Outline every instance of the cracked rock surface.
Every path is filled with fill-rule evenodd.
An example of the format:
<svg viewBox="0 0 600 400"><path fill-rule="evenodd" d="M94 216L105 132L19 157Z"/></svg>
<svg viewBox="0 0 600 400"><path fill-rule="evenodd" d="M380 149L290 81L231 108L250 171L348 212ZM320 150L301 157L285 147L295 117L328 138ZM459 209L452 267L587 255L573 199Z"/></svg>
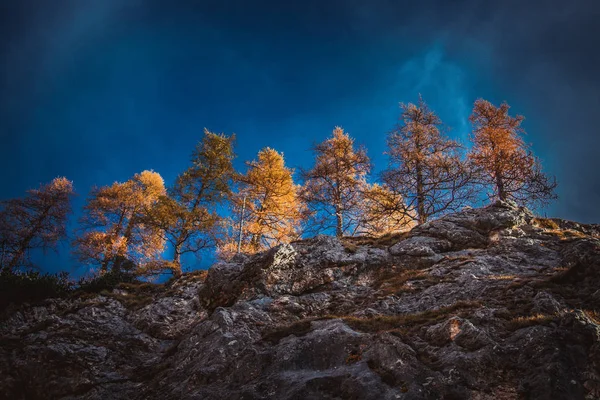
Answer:
<svg viewBox="0 0 600 400"><path fill-rule="evenodd" d="M409 232L377 238L336 238L320 236L286 245L252 256L237 256L233 260L216 264L206 273L189 274L144 292L143 286L118 289L111 293L56 300L6 309L0 327L0 399L496 399L600 399L600 231L599 226L537 218L528 210L509 203L498 203L484 208L468 209L419 226Z"/></svg>

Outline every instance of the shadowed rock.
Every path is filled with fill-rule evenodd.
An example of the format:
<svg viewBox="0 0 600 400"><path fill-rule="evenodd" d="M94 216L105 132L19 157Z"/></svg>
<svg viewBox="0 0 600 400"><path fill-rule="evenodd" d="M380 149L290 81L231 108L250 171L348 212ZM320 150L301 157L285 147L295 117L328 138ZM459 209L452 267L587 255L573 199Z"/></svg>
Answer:
<svg viewBox="0 0 600 400"><path fill-rule="evenodd" d="M236 256L232 261L215 264L206 275L185 275L151 292L145 302L132 302L133 289L123 288L109 294L50 300L5 311L0 330L0 397L8 399L412 399L600 399L600 244L597 226L537 218L528 210L504 201L484 208L465 210L422 225L392 240L353 240L321 236L281 246L253 256Z"/></svg>

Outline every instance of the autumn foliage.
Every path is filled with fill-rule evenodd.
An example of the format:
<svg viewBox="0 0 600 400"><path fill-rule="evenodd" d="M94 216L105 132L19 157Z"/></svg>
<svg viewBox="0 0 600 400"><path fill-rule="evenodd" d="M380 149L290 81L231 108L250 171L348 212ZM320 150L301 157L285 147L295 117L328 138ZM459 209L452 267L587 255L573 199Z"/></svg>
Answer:
<svg viewBox="0 0 600 400"><path fill-rule="evenodd" d="M419 223L423 223L436 216L459 209L473 199L470 171L462 157L462 146L457 142L447 138L441 133L442 123L440 119L420 97L418 104L401 104L402 111L398 128L391 132L388 137L388 154L390 158L390 166L382 175L382 179L392 192L401 196L407 204L391 203L389 213L402 212L401 207L406 207L407 213L415 215Z"/></svg>
<svg viewBox="0 0 600 400"><path fill-rule="evenodd" d="M485 100L480 99L475 102L470 120L474 126L472 135L473 147L469 157L477 171L479 180L483 184L492 189L490 196L504 200L511 199L523 204L543 203L556 198L554 191L557 185L555 179L545 175L542 171L540 161L533 155L528 146L520 136L525 133L521 126L524 117L519 115L513 117L509 115L509 105L504 103L497 107Z"/></svg>
<svg viewBox="0 0 600 400"><path fill-rule="evenodd" d="M205 130L194 150L189 164L168 187L156 171L144 171L125 181L91 189L72 242L74 254L81 263L105 274L120 276L121 272L143 275L157 274L167 271L180 275L191 256L198 257L206 250L216 250L220 257L228 259L239 253L255 253L314 234L357 235L377 236L406 230L445 214L482 201L482 188L489 199L512 200L524 205L544 204L555 198L556 180L542 172L541 163L523 139L522 116L510 116L507 103L496 106L485 100L476 100L470 119L473 127L469 152L459 141L448 138L442 120L420 97L417 103L401 104L399 123L387 136L388 167L379 175L379 183L371 175L372 165L365 149L340 127L335 127L330 137L312 147L312 167L300 171L301 186L295 182L295 170L286 165L283 154L269 147L260 150L255 160L247 163L245 174L235 171L234 137ZM27 192L27 196L0 202L0 272L7 275L32 265L32 252L57 248L57 244L67 238L67 218L71 211L72 183L65 178L56 178L48 184Z"/></svg>
<svg viewBox="0 0 600 400"><path fill-rule="evenodd" d="M160 196L156 204L148 210L146 221L157 228L157 232L162 232L165 240L169 243L173 254L170 261L165 261L161 263L164 268L170 269L176 274L180 274L182 269L181 262L182 255L189 254L198 255L202 250L215 246L217 234L221 219L217 212L217 207L230 198L232 182L236 175L232 163L235 156L233 149L234 137L221 134L215 134L205 129L203 139L197 146L193 153L190 166L178 176L173 187L169 189L167 195Z"/></svg>
<svg viewBox="0 0 600 400"><path fill-rule="evenodd" d="M84 208L84 214L80 221L82 232L74 241L76 257L83 263L98 266L101 271L138 268L142 270L160 256L164 249L165 244L163 232L158 228L150 224L145 223L145 217L149 211L166 192L163 179L158 173L151 171L143 171L124 183L116 182L112 185L93 189Z"/></svg>
<svg viewBox="0 0 600 400"><path fill-rule="evenodd" d="M385 185L373 184L368 187L363 194L362 217L359 232L361 235L378 236L396 232L407 231L415 225L414 214L408 209L402 196Z"/></svg>
<svg viewBox="0 0 600 400"><path fill-rule="evenodd" d="M293 182L293 170L285 166L283 155L272 148L265 148L259 152L256 160L249 163L247 173L239 177L239 190L232 199L233 212L229 222L228 231L220 247L221 255L226 258L237 252L254 253L261 251L282 243L286 243L299 238L303 213L303 205L298 195L299 187Z"/></svg>
<svg viewBox="0 0 600 400"><path fill-rule="evenodd" d="M312 168L302 172L302 177L305 182L302 193L302 197L311 212L310 219L311 229L318 231L326 231L330 229L334 229L336 236L352 235L359 229L363 214L363 193L368 188L367 177L371 168L371 164L365 149L361 147L355 148L353 139L340 127L335 127L332 136L323 142L314 146L315 161Z"/></svg>

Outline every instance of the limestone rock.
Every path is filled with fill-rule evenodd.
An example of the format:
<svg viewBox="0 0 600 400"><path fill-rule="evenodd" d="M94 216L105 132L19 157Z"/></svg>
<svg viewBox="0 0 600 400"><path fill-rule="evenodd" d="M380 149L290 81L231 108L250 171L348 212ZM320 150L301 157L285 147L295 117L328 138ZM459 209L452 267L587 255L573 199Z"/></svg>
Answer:
<svg viewBox="0 0 600 400"><path fill-rule="evenodd" d="M204 275L187 274L154 290L142 303L134 301L134 291L124 288L109 294L57 299L6 310L0 328L0 399L335 399L591 399L600 397L600 228L556 219L547 229L528 210L511 203L501 202L479 209L467 209L417 227L391 242L357 241L350 247L347 241L322 235L250 256L239 255L228 262L217 263Z"/></svg>

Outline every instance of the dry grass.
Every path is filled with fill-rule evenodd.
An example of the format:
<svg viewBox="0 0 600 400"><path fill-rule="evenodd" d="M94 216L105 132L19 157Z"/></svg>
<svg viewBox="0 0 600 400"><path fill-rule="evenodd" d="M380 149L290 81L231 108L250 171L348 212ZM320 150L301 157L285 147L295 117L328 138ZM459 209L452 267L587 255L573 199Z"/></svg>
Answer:
<svg viewBox="0 0 600 400"><path fill-rule="evenodd" d="M404 270L400 272L392 275L389 275L379 280L376 284L376 286L384 296L409 292L417 289L406 284L410 281L419 281L426 283L434 284L440 281L427 273L427 271L421 270Z"/></svg>
<svg viewBox="0 0 600 400"><path fill-rule="evenodd" d="M457 255L455 256L444 256L444 258L439 262L442 263L452 263L452 268L457 268L461 266L475 261L476 259L474 256L470 255Z"/></svg>
<svg viewBox="0 0 600 400"><path fill-rule="evenodd" d="M196 270L194 271L186 272L179 276L172 276L165 284L167 287L177 281L197 281L204 282L208 274L208 270Z"/></svg>
<svg viewBox="0 0 600 400"><path fill-rule="evenodd" d="M163 286L162 284L158 284L146 282L136 282L134 283L121 283L117 285L117 289L119 289L134 293L141 294L145 293L150 294L155 293L161 290Z"/></svg>
<svg viewBox="0 0 600 400"><path fill-rule="evenodd" d="M521 288L525 286L529 286L536 289L550 289L555 286L551 281L554 277L560 274L551 275L553 274L547 274L539 277L535 276L535 277L520 276L515 278L515 280L505 287L508 290L512 290Z"/></svg>
<svg viewBox="0 0 600 400"><path fill-rule="evenodd" d="M364 332L370 332L395 331L401 333L405 333L411 328L424 325L428 325L446 319L450 316L456 314L460 314L460 311L481 307L481 303L476 301L459 301L453 305L433 310L428 310L420 313L399 315L383 316L378 316L363 318L348 316L337 317L331 316L331 318L340 318L353 329Z"/></svg>
<svg viewBox="0 0 600 400"><path fill-rule="evenodd" d="M585 309L587 310L583 310L583 313L593 322L597 325L600 325L600 312L598 311L593 310L589 310Z"/></svg>
<svg viewBox="0 0 600 400"><path fill-rule="evenodd" d="M358 362L362 360L363 353L364 349L368 346L365 344L361 344L361 345L354 349L350 350L350 351L346 359L346 364L353 364Z"/></svg>
<svg viewBox="0 0 600 400"><path fill-rule="evenodd" d="M340 319L352 328L358 331L373 333L387 331L394 332L398 334L405 334L412 328L437 322L448 318L453 315L463 315L462 311L471 309L481 307L481 303L476 301L459 301L449 306L419 313L387 316L382 315L363 318L345 315L328 315L320 317L308 318L285 325L281 325L267 331L262 336L262 340L275 344L287 336L294 335L298 337L306 335L312 330L312 322L321 320ZM349 355L348 362L355 362L360 360L362 350Z"/></svg>
<svg viewBox="0 0 600 400"><path fill-rule="evenodd" d="M180 277L171 277L167 282L159 284L157 283L138 281L129 283L123 282L117 284L114 290L110 289L105 289L99 292L101 295L112 298L122 303L126 308L133 309L137 309L142 308L151 303L157 296L164 297L172 296L177 294L177 288L176 284L183 282L198 281L203 282L206 278L208 270L199 270L182 274ZM85 300L92 299L98 295L94 292L76 291L74 296Z"/></svg>
<svg viewBox="0 0 600 400"><path fill-rule="evenodd" d="M193 271L182 274L184 278L190 278L193 280L203 280L207 277L208 273L208 270L195 270L197 271Z"/></svg>
<svg viewBox="0 0 600 400"><path fill-rule="evenodd" d="M545 325L555 320L557 316L545 314L535 314L528 316L522 316L514 318L507 322L507 328L513 331L531 326L538 325Z"/></svg>
<svg viewBox="0 0 600 400"><path fill-rule="evenodd" d="M432 276L428 270L411 269L407 269L396 273L385 275L378 280L375 285L379 292L382 296L396 295L400 295L404 293L412 292L425 289L436 284L447 282L454 282L454 279L450 277L444 277Z"/></svg>
<svg viewBox="0 0 600 400"><path fill-rule="evenodd" d="M145 282L137 282L133 283L119 283L114 291L105 290L101 291L100 294L114 299L122 303L126 308L136 310L144 307L152 303L154 296L164 289L164 285Z"/></svg>
<svg viewBox="0 0 600 400"><path fill-rule="evenodd" d="M386 248L398 242L407 238L410 232L406 231L404 232L398 232L385 234L381 236L366 236L344 237L342 240L342 244L346 247L352 248L352 246L367 246L379 248Z"/></svg>
<svg viewBox="0 0 600 400"><path fill-rule="evenodd" d="M494 280L513 280L517 278L517 276L513 274L514 275L493 275L487 276L487 279Z"/></svg>
<svg viewBox="0 0 600 400"><path fill-rule="evenodd" d="M278 326L270 330L263 334L262 339L263 340L273 344L277 344L280 340L288 336L293 335L299 337L304 335L311 331L311 325L313 321L317 320L317 318L309 318L294 322L290 324Z"/></svg>
<svg viewBox="0 0 600 400"><path fill-rule="evenodd" d="M360 246L360 245L352 241L350 241L346 239L342 239L341 244L342 242L342 245L346 251L347 252L353 254L357 252Z"/></svg>
<svg viewBox="0 0 600 400"><path fill-rule="evenodd" d="M567 240L575 238L583 238L588 237L582 232L570 229L565 229L567 230L562 230L548 231L551 233L557 236L562 240Z"/></svg>
<svg viewBox="0 0 600 400"><path fill-rule="evenodd" d="M588 236L586 234L578 230L568 228L565 226L561 227L555 220L548 218L535 218L533 221L533 225L544 229L546 234L548 234L558 238L561 240L568 240L576 238L584 238Z"/></svg>
<svg viewBox="0 0 600 400"><path fill-rule="evenodd" d="M152 295L134 293L130 293L124 294L112 292L107 290L104 290L99 293L104 296L112 298L120 302L124 306L129 309L134 310L140 309L152 303L153 299Z"/></svg>
<svg viewBox="0 0 600 400"><path fill-rule="evenodd" d="M533 226L537 226L544 229L555 230L557 230L561 228L559 226L553 219L549 218L544 218L538 217L533 219Z"/></svg>

